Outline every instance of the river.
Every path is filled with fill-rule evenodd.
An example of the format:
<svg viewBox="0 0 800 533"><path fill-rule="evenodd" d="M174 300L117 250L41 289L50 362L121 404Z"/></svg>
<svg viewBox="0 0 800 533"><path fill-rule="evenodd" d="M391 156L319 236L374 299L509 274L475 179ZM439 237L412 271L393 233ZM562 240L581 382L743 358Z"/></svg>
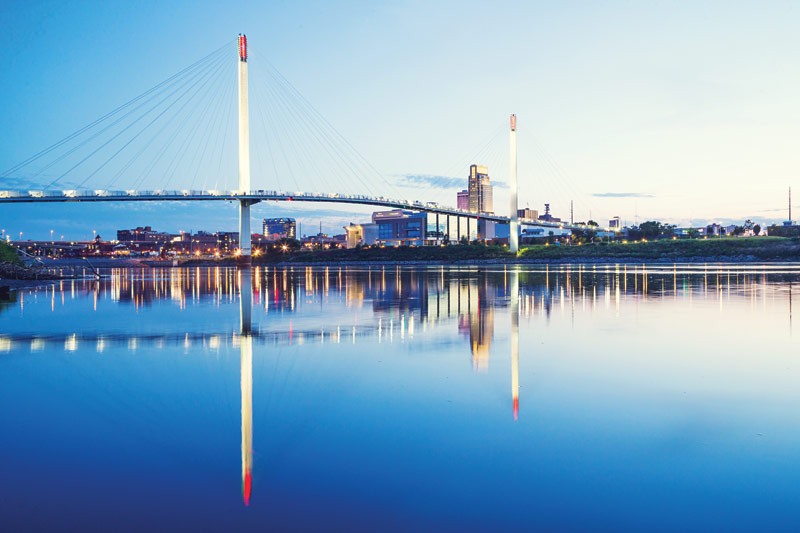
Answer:
<svg viewBox="0 0 800 533"><path fill-rule="evenodd" d="M628 265L431 267L214 268L114 269L102 280L72 280L14 292L0 307L0 521L3 530L112 529L415 531L586 530L797 530L800 468L800 354L793 331L792 298L800 284L800 265Z"/></svg>

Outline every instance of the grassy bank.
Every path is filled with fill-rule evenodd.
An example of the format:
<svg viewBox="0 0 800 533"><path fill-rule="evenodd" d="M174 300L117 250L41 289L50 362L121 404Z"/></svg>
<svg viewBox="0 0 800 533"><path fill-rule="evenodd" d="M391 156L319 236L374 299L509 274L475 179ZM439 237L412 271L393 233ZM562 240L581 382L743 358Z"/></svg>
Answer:
<svg viewBox="0 0 800 533"><path fill-rule="evenodd" d="M774 237L759 237L757 238L727 238L717 239L669 240L633 243L593 244L578 246L552 246L539 245L525 248L518 256L522 259L549 260L565 261L571 259L585 261L637 260L648 261L668 260L685 261L800 261L800 239L793 239Z"/></svg>
<svg viewBox="0 0 800 533"><path fill-rule="evenodd" d="M513 257L503 246L464 245L462 246L436 247L388 247L384 248L374 247L358 249L335 249L310 252L299 252L292 254L270 254L254 259L254 263L297 262L310 263L363 262L431 261L442 262L481 259L509 259Z"/></svg>
<svg viewBox="0 0 800 533"><path fill-rule="evenodd" d="M253 265L294 264L329 264L355 262L387 263L426 262L444 264L475 261L482 262L633 262L673 261L678 262L743 262L800 261L800 239L794 238L761 237L757 238L736 238L684 240L669 240L633 243L591 244L576 246L539 245L526 247L517 255L511 254L503 246L461 245L442 247L416 247L345 249L324 250L311 252L270 253L253 258ZM236 264L234 258L211 260L206 258L181 262L183 266L204 265L232 266Z"/></svg>
<svg viewBox="0 0 800 533"><path fill-rule="evenodd" d="M16 265L21 265L22 263L13 247L6 243L0 242L0 263L10 263Z"/></svg>

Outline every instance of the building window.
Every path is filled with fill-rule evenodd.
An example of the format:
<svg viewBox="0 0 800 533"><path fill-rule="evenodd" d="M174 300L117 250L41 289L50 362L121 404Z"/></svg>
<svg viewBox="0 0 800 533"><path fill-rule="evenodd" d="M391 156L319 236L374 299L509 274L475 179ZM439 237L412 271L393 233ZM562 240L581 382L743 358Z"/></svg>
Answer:
<svg viewBox="0 0 800 533"><path fill-rule="evenodd" d="M379 239L390 239L394 236L393 233L391 224L380 224L378 230L379 228Z"/></svg>

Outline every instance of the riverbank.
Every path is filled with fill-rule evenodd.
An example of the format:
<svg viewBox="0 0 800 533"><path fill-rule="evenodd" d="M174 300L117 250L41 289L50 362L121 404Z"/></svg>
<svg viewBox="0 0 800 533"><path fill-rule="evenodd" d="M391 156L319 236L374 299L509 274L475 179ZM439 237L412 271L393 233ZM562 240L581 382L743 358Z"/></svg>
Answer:
<svg viewBox="0 0 800 533"><path fill-rule="evenodd" d="M508 252L506 247L496 246L470 245L442 247L385 248L343 249L275 254L253 258L253 265L274 266L304 266L350 264L427 265L533 264L562 263L711 263L800 262L800 239L772 237L738 238L652 241L648 242L583 244L579 246L549 245L526 246L517 255ZM189 266L208 264L217 265L235 265L234 259L224 259L219 261L189 260L181 264Z"/></svg>
<svg viewBox="0 0 800 533"><path fill-rule="evenodd" d="M412 266L513 264L550 264L579 263L583 264L632 263L751 263L800 262L800 238L760 237L756 238L736 238L652 241L648 242L584 244L580 246L548 245L527 246L517 254L508 253L506 246L458 245L443 247L423 247L342 249L264 254L253 258L253 266L403 265ZM234 257L218 258L202 258L158 260L130 258L91 258L88 263L83 259L43 259L43 267L51 269L68 268L86 270L92 266L99 269L148 267L158 268L187 267L233 267L238 263Z"/></svg>
<svg viewBox="0 0 800 533"><path fill-rule="evenodd" d="M667 240L627 243L602 243L577 246L553 246L541 245L528 247L520 252L519 259L541 262L586 262L593 263L626 262L666 262L670 263L725 262L745 263L752 262L787 262L800 261L800 238L757 237L755 238L734 238Z"/></svg>

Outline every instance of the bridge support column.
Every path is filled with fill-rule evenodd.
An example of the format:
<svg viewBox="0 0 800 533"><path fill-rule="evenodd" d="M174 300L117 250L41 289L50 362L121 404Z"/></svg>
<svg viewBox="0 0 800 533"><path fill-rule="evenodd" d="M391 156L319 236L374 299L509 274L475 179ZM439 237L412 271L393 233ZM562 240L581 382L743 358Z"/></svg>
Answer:
<svg viewBox="0 0 800 533"><path fill-rule="evenodd" d="M457 240L460 245L461 239L461 232L460 228L461 224L460 223L461 217L457 216L456 218L457 234Z"/></svg>
<svg viewBox="0 0 800 533"><path fill-rule="evenodd" d="M466 217L466 234L468 242L471 241L470 226L470 218L468 217Z"/></svg>
<svg viewBox="0 0 800 533"><path fill-rule="evenodd" d="M437 239L441 241L440 227L439 224L439 215L440 214L436 213L436 227Z"/></svg>
<svg viewBox="0 0 800 533"><path fill-rule="evenodd" d="M449 244L450 238L451 240L450 225L450 216L448 215L446 215L446 223L447 239Z"/></svg>
<svg viewBox="0 0 800 533"><path fill-rule="evenodd" d="M250 206L258 202L253 200L239 200L239 255L236 261L244 266L250 265L252 252L251 245Z"/></svg>

